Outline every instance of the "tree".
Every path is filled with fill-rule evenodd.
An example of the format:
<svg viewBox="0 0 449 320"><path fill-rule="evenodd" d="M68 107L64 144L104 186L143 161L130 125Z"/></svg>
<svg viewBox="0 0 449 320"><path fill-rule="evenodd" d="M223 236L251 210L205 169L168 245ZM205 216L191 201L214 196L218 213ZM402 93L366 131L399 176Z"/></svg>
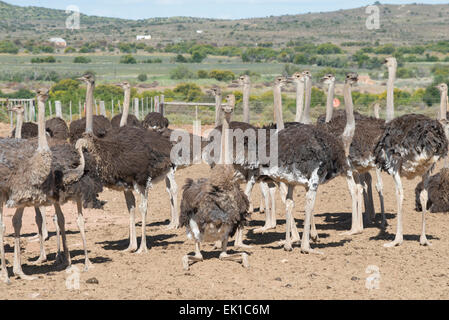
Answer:
<svg viewBox="0 0 449 320"><path fill-rule="evenodd" d="M189 79L193 78L194 75L187 67L180 65L170 71L170 78L176 80L185 79Z"/></svg>
<svg viewBox="0 0 449 320"><path fill-rule="evenodd" d="M140 82L144 82L148 80L148 76L145 74L139 74L138 77L137 77Z"/></svg>
<svg viewBox="0 0 449 320"><path fill-rule="evenodd" d="M84 63L84 64L92 62L91 61L91 59L87 57L83 56L77 56L79 57L75 57L73 61L75 63Z"/></svg>
<svg viewBox="0 0 449 320"><path fill-rule="evenodd" d="M137 62L135 58L131 55L125 55L120 58L120 63L123 64L136 64Z"/></svg>

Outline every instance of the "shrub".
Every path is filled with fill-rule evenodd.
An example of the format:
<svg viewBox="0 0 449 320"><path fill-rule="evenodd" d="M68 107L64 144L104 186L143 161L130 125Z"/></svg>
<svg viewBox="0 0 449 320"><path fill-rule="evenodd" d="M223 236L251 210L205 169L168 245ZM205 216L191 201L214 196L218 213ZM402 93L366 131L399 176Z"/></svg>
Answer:
<svg viewBox="0 0 449 320"><path fill-rule="evenodd" d="M136 64L137 62L135 58L131 55L125 55L120 58L120 63L123 64Z"/></svg>
<svg viewBox="0 0 449 320"><path fill-rule="evenodd" d="M145 74L139 74L138 77L137 77L140 82L144 82L148 80L148 76Z"/></svg>
<svg viewBox="0 0 449 320"><path fill-rule="evenodd" d="M72 47L67 47L64 51L64 53L75 53L76 51L76 49Z"/></svg>
<svg viewBox="0 0 449 320"><path fill-rule="evenodd" d="M226 70L211 70L209 74L209 78L211 78L215 79L219 81L231 81L235 79L235 75L232 71Z"/></svg>
<svg viewBox="0 0 449 320"><path fill-rule="evenodd" d="M198 98L202 96L202 93L200 87L193 83L182 83L175 87L176 88L172 91L175 93L182 96L179 97L184 100L191 101L197 100Z"/></svg>
<svg viewBox="0 0 449 320"><path fill-rule="evenodd" d="M175 80L186 79L190 79L194 77L194 75L187 67L180 65L170 71L170 78Z"/></svg>
<svg viewBox="0 0 449 320"><path fill-rule="evenodd" d="M0 41L0 53L6 53L13 54L17 54L19 50L17 46L12 42L7 40L3 40L5 41Z"/></svg>
<svg viewBox="0 0 449 320"><path fill-rule="evenodd" d="M199 70L197 73L198 78L203 79L209 78L209 75L207 71L205 70Z"/></svg>
<svg viewBox="0 0 449 320"><path fill-rule="evenodd" d="M33 58L31 59L31 63L55 63L56 61L56 59L52 56L47 56L49 57L45 57L41 58L39 57Z"/></svg>
<svg viewBox="0 0 449 320"><path fill-rule="evenodd" d="M175 59L175 62L180 63L187 63L188 61L183 55L179 54L178 54Z"/></svg>
<svg viewBox="0 0 449 320"><path fill-rule="evenodd" d="M91 59L87 57L81 56L77 56L79 57L75 57L73 61L75 63L90 63L91 61Z"/></svg>

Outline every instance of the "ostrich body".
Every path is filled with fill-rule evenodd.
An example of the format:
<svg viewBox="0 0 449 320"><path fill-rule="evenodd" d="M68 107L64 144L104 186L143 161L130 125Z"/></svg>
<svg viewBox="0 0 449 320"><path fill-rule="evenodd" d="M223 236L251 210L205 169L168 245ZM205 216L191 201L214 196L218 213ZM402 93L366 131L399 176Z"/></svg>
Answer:
<svg viewBox="0 0 449 320"><path fill-rule="evenodd" d="M100 138L105 136L110 129L112 128L111 123L107 118L101 115L92 115L93 127L93 131L94 135ZM69 128L70 136L70 141L73 145L76 141L82 137L85 131L86 127L86 117L81 119L77 120L70 123L70 130Z"/></svg>
<svg viewBox="0 0 449 320"><path fill-rule="evenodd" d="M427 187L424 189L424 182L420 182L415 189L415 195L416 211L423 211L423 217L428 209L431 213L442 212L449 212L449 199L448 195L449 189L449 163L446 155L446 157L443 169L438 173L430 177L427 182ZM448 121L444 118L447 112L447 103L448 89L447 84L443 83L437 86L441 94L440 115L444 115L441 120L444 122ZM421 203L424 193L427 193L427 203ZM425 237L425 231L423 230L423 237Z"/></svg>
<svg viewBox="0 0 449 320"><path fill-rule="evenodd" d="M286 204L286 239L284 247L287 251L292 249L291 232L295 241L299 241L299 235L293 222L292 212L294 207L293 195L295 186L302 185L306 188L306 201L304 230L301 242L301 251L307 253L319 253L310 248L309 236L311 225L313 221L313 210L318 186L329 181L335 177L344 174L352 180L352 173L346 159L348 155L355 128L355 122L352 113L351 85L357 81L357 75L350 72L347 76L345 84L345 103L347 115L347 124L340 139L315 126L304 124L289 127L284 129L282 118L282 110L278 107L281 105L275 102L278 128L278 165L271 167L261 166L261 173L276 181L285 183L288 188ZM276 90L274 98L280 99L280 90ZM357 209L353 200L353 210Z"/></svg>
<svg viewBox="0 0 449 320"><path fill-rule="evenodd" d="M126 124L129 126L138 127L142 127L142 125L135 115L129 114L128 113ZM115 115L111 120L111 126L114 128L118 128L120 127L121 123L120 123L123 118L123 113L122 113Z"/></svg>
<svg viewBox="0 0 449 320"><path fill-rule="evenodd" d="M69 129L65 121L59 117L55 117L46 121L46 130L50 137L57 140L66 141L68 140L70 136Z"/></svg>
<svg viewBox="0 0 449 320"><path fill-rule="evenodd" d="M93 103L87 103L87 116L85 137L87 144L86 148L95 161L98 175L105 186L111 189L124 192L125 197L130 217L129 235L130 241L129 246L125 251L136 250L138 254L147 251L146 234L146 220L149 188L155 183L164 178L172 166L170 159L171 143L165 139L161 139L160 134L140 128L124 125L120 128L111 130L104 138L98 138L93 133L92 123ZM135 200L132 190L136 191L141 197L140 209L142 216L142 236L140 246L137 251L137 240L135 225ZM92 96L95 83L95 78L90 74L86 74L81 79L87 83L88 91ZM126 124L127 116L122 123Z"/></svg>
<svg viewBox="0 0 449 320"><path fill-rule="evenodd" d="M244 267L249 266L247 253L228 255L226 251L229 238L233 236L237 230L243 228L246 222L246 217L248 214L249 202L245 194L239 187L230 158L229 149L229 138L226 133L228 133L230 118L233 111L233 105L231 102L228 106L223 108L224 118L223 127L225 134L222 135L222 151L220 157L220 163L213 168L209 179L201 179L195 182L189 178L183 188L183 195L181 203L181 225L186 227L188 238L195 240L195 256L191 256L187 255L183 257L183 266L186 271L191 263L202 261L203 259L200 249L200 243L219 241L222 243L222 251L220 255L220 260L228 260L241 262Z"/></svg>
<svg viewBox="0 0 449 320"><path fill-rule="evenodd" d="M169 125L169 120L162 115L161 113L157 112L151 112L146 115L146 116L142 123L143 128L148 129L152 129L157 131L166 129Z"/></svg>

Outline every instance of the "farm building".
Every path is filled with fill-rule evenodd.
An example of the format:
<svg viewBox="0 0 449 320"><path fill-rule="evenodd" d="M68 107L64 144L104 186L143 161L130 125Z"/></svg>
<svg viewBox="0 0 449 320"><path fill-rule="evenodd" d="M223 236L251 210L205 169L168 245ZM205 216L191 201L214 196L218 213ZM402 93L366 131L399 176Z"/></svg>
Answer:
<svg viewBox="0 0 449 320"><path fill-rule="evenodd" d="M64 48L68 45L67 44L66 41L62 38L52 38L48 40L52 43L57 47Z"/></svg>
<svg viewBox="0 0 449 320"><path fill-rule="evenodd" d="M136 38L136 40L150 40L152 39L151 35L137 35Z"/></svg>

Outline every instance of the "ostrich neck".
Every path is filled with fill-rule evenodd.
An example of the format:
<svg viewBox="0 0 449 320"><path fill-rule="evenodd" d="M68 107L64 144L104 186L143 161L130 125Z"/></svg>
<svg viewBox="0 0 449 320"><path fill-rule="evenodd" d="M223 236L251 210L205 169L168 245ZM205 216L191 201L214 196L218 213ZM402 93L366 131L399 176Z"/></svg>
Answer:
<svg viewBox="0 0 449 320"><path fill-rule="evenodd" d="M374 115L376 119L379 119L380 117L380 113L379 106L377 103L374 107Z"/></svg>
<svg viewBox="0 0 449 320"><path fill-rule="evenodd" d="M277 126L278 131L280 131L284 129L284 124L282 110L282 104L281 87L279 86L275 86L273 91L274 97L274 107L275 119Z"/></svg>
<svg viewBox="0 0 449 320"><path fill-rule="evenodd" d="M17 121L16 125L15 138L18 139L22 139L22 129L24 116L23 113L19 112L18 114L17 112Z"/></svg>
<svg viewBox="0 0 449 320"><path fill-rule="evenodd" d="M222 142L221 146L222 150L220 158L220 162L221 164L225 164L227 165L233 163L231 162L230 145L229 146L230 140L229 133L231 118L231 113L225 113L223 122L222 131Z"/></svg>
<svg viewBox="0 0 449 320"><path fill-rule="evenodd" d="M387 95L386 116L386 121L388 122L394 119L394 84L396 76L396 68L389 68L389 76L387 84Z"/></svg>
<svg viewBox="0 0 449 320"><path fill-rule="evenodd" d="M216 96L215 94L215 125L216 127L220 125L221 124L222 112L221 110L222 96L217 94Z"/></svg>
<svg viewBox="0 0 449 320"><path fill-rule="evenodd" d="M130 100L131 92L130 88L126 89L125 88L124 97L123 110L121 119L120 126L121 127L125 126L127 123L129 112L130 104Z"/></svg>
<svg viewBox="0 0 449 320"><path fill-rule="evenodd" d="M326 118L325 122L327 123L331 121L333 114L333 104L334 96L335 82L331 82L329 85L327 98L326 109Z"/></svg>
<svg viewBox="0 0 449 320"><path fill-rule="evenodd" d="M295 122L300 122L301 120L303 110L304 106L304 82L300 81L299 80L296 84L296 111Z"/></svg>
<svg viewBox="0 0 449 320"><path fill-rule="evenodd" d="M309 78L307 78L305 84L305 108L304 112L302 116L303 116L301 123L305 124L309 124L311 123L310 114L311 101L312 87L312 80Z"/></svg>
<svg viewBox="0 0 449 320"><path fill-rule="evenodd" d="M345 83L344 88L344 96L345 104L346 118L347 120L345 129L342 137L345 150L346 157L350 156L349 155L350 147L355 130L355 122L353 110L353 104L351 92L351 86L349 83Z"/></svg>
<svg viewBox="0 0 449 320"><path fill-rule="evenodd" d="M93 133L93 112L94 94L94 90L95 84L93 83L88 82L87 84L86 105L86 133Z"/></svg>
<svg viewBox="0 0 449 320"><path fill-rule="evenodd" d="M63 181L64 184L67 185L75 182L79 180L84 175L85 163L85 159L82 146L77 146L76 148L78 153L80 157L80 163L78 167L73 169L70 169L66 172L64 172Z"/></svg>
<svg viewBox="0 0 449 320"><path fill-rule="evenodd" d="M443 91L441 94L440 109L440 120L447 120L447 114L446 116L447 110L447 101L448 95L447 91Z"/></svg>
<svg viewBox="0 0 449 320"><path fill-rule="evenodd" d="M245 83L243 87L243 122L248 123L249 125L250 121L249 103L250 93L250 89L251 87L249 83Z"/></svg>
<svg viewBox="0 0 449 320"><path fill-rule="evenodd" d="M40 99L38 99L38 152L43 151L50 151L47 141L46 137L45 122L45 102Z"/></svg>

